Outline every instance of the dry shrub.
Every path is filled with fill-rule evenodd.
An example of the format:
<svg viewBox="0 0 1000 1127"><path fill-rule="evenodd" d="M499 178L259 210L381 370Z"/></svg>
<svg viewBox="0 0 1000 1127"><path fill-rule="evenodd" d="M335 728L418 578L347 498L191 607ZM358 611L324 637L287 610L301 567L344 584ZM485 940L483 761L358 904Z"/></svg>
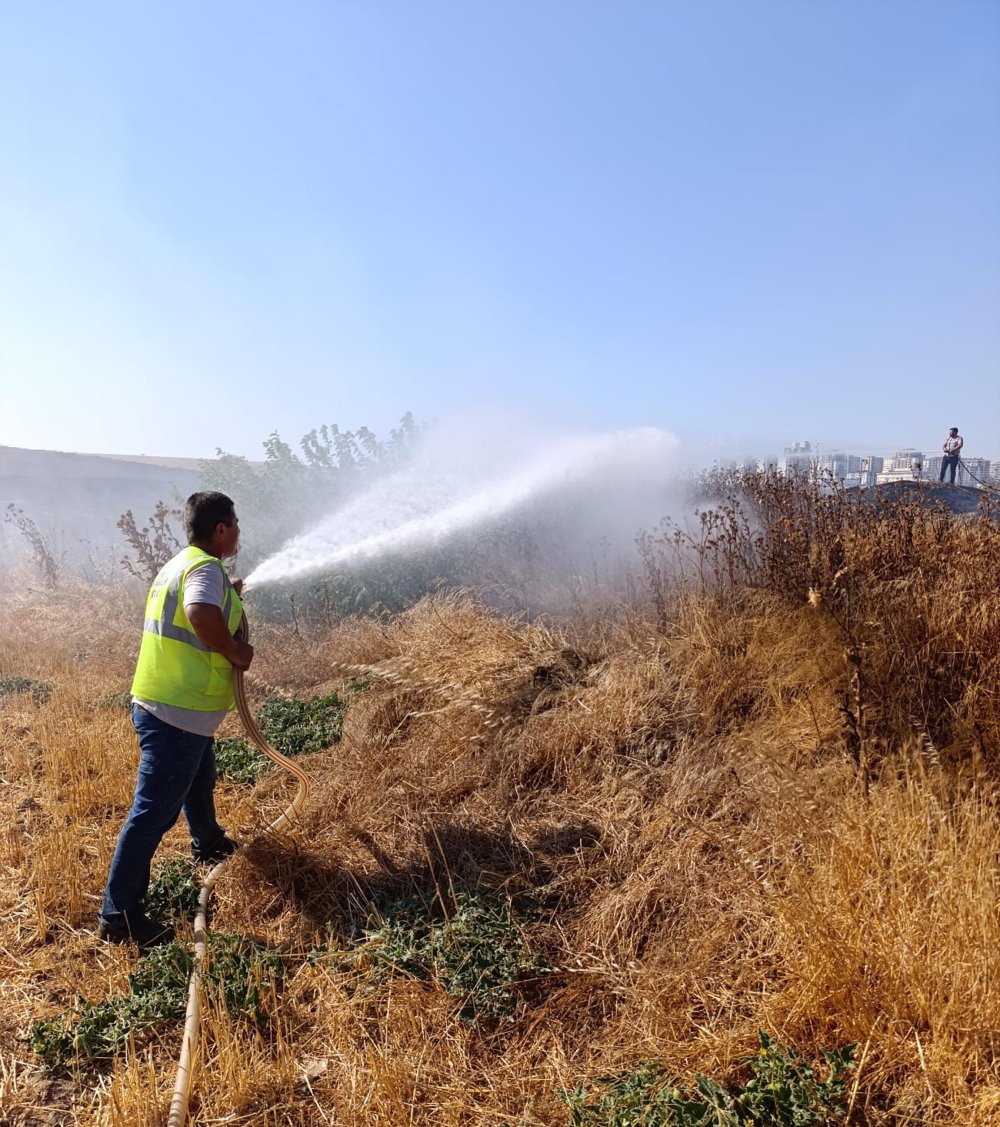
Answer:
<svg viewBox="0 0 1000 1127"><path fill-rule="evenodd" d="M784 859L778 894L769 898L776 945L790 982L776 1002L784 1024L835 1020L840 1034L867 1046L866 1102L878 1103L882 1094L898 1084L909 1112L924 1122L947 1122L954 1112L966 1122L986 1122L983 1110L996 1103L1000 1082L1000 1002L995 987L1000 978L1000 883L997 868L997 789L978 777L954 779L919 762L873 787L867 800L856 789L838 797L820 814L798 857Z"/></svg>
<svg viewBox="0 0 1000 1127"><path fill-rule="evenodd" d="M824 834L854 839L855 827L841 814L910 793L909 764L893 759L868 800L860 789L842 736L840 683L848 674L840 633L810 608L789 608L761 594L734 609L695 600L679 608L671 637L634 622L584 646L544 631L518 631L468 604L440 599L421 604L396 625L374 627L362 645L352 625L348 643L367 653L375 683L355 704L334 762L315 761L316 802L305 815L303 852L281 858L282 895L273 898L283 937L330 919L346 934L368 903L388 890L446 879L517 887L545 882L556 891L552 922L537 931L559 967L530 1021L531 1035L510 1036L489 1067L519 1077L500 1105L530 1107L538 1122L563 1122L551 1091L584 1074L629 1066L648 1056L666 1060L674 1069L732 1070L760 1024L809 1049L860 1037L855 998L804 972L788 950L782 906L797 906L805 940L824 908L802 894L814 882L813 851ZM873 1121L912 1096L921 1059L889 1070L897 1044L886 1026L882 1048L869 1048L862 1092ZM951 919L933 915L941 949L954 961L969 942L985 953L993 939L959 913ZM860 899L860 918L878 918L884 950L905 949L925 902L900 917L879 918L879 904ZM841 877L872 889L896 878L890 858L859 847L856 872L846 868ZM928 811L911 801L901 807L892 840L909 840L927 825ZM251 873L225 909L239 919L263 894ZM903 974L892 981L904 1010L920 997L917 981ZM967 1095L934 1104L941 1123L971 1107ZM976 1003L973 990L961 1012L941 1010L956 1038ZM488 727L453 702L471 699L490 711ZM429 666L454 695L448 702L422 680ZM463 1076L465 1116L473 1115L474 1071ZM986 1068L972 1086L985 1100L994 1082ZM433 1104L440 1122L467 1121L440 1103ZM387 1104L370 1121L392 1122ZM803 976L815 994L801 998ZM258 869L270 884L277 869Z"/></svg>
<svg viewBox="0 0 1000 1127"><path fill-rule="evenodd" d="M958 517L941 508L941 495L932 484L916 486L908 497L846 491L819 477L740 471L714 476L705 487L714 504L701 513L699 527L693 534L665 524L658 540L647 536L641 545L649 571L659 576L667 566L686 574L702 597L742 614L748 590L769 593L788 608L803 606L808 597L840 638L846 659L854 666L853 684L843 706L854 713L858 759L869 761L921 734L938 746L967 754L974 745L995 761L1000 754L1000 698L994 689L1000 677L1000 601L994 577L1000 572L1000 535L995 496L984 490L981 516Z"/></svg>
<svg viewBox="0 0 1000 1127"><path fill-rule="evenodd" d="M16 667L21 672L50 678L54 673L81 682L90 682L90 687L103 693L129 687L137 654L146 592L140 585L126 581L107 586L95 586L75 577L68 577L52 590L41 590L32 586L25 575L14 575L0 602L0 667Z"/></svg>

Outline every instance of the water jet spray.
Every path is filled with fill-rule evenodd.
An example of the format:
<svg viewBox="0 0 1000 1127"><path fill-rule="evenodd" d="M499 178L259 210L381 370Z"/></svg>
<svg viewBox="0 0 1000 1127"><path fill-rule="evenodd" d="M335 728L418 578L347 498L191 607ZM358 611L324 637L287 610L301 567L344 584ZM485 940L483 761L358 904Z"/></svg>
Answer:
<svg viewBox="0 0 1000 1127"><path fill-rule="evenodd" d="M389 555L437 547L460 533L470 531L543 500L575 488L605 488L618 482L621 503L642 489L664 485L676 461L677 442L669 433L653 428L638 429L557 440L543 450L526 455L514 464L494 457L492 464L460 464L435 456L419 458L413 466L383 478L257 566L247 577L247 583L259 586L290 581L331 568L357 566Z"/></svg>

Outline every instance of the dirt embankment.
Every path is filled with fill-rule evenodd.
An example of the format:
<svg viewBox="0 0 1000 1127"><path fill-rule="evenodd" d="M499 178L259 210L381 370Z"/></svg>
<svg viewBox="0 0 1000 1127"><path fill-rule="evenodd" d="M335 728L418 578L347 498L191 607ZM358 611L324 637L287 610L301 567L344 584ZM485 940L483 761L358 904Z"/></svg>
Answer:
<svg viewBox="0 0 1000 1127"><path fill-rule="evenodd" d="M1000 508L996 490L986 493L978 488L931 481L903 481L874 486L860 491L860 498L864 504L896 504L901 502L918 504L928 508L966 516L984 511L995 518Z"/></svg>
<svg viewBox="0 0 1000 1127"><path fill-rule="evenodd" d="M24 512L45 539L51 551L74 565L95 556L102 558L117 551L123 541L115 523L124 511L131 509L142 525L160 500L172 505L199 487L196 468L141 463L98 456L0 447L0 510L5 513L10 505ZM0 564L23 557L26 545L12 524L0 522Z"/></svg>

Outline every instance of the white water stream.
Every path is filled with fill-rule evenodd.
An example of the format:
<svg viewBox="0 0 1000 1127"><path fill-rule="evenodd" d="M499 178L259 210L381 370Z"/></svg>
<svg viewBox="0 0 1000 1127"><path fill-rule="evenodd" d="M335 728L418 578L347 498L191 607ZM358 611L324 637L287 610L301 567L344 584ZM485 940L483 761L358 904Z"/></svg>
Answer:
<svg viewBox="0 0 1000 1127"><path fill-rule="evenodd" d="M569 489L591 488L603 499L597 507L629 506L639 494L662 491L676 462L677 441L666 432L651 427L551 441L544 449L525 448L513 455L508 446L491 449L488 440L477 446L474 436L456 449L455 443L425 451L406 469L383 478L256 567L246 579L248 587L296 579L337 566L354 566L384 555L440 545L450 537Z"/></svg>

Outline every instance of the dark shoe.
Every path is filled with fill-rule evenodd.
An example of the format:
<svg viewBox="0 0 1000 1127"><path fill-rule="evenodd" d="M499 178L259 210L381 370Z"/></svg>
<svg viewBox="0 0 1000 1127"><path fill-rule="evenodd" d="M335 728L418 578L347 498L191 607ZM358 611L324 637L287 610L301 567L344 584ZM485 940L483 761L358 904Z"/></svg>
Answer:
<svg viewBox="0 0 1000 1127"><path fill-rule="evenodd" d="M111 923L99 917L98 935L102 940L113 943L135 942L140 951L146 951L156 946L167 944L173 941L175 934L171 926L149 917L142 911L126 913L121 922Z"/></svg>
<svg viewBox="0 0 1000 1127"><path fill-rule="evenodd" d="M192 854L195 862L203 864L217 864L234 854L240 847L239 843L224 835L218 841L207 847L199 848L192 847Z"/></svg>

